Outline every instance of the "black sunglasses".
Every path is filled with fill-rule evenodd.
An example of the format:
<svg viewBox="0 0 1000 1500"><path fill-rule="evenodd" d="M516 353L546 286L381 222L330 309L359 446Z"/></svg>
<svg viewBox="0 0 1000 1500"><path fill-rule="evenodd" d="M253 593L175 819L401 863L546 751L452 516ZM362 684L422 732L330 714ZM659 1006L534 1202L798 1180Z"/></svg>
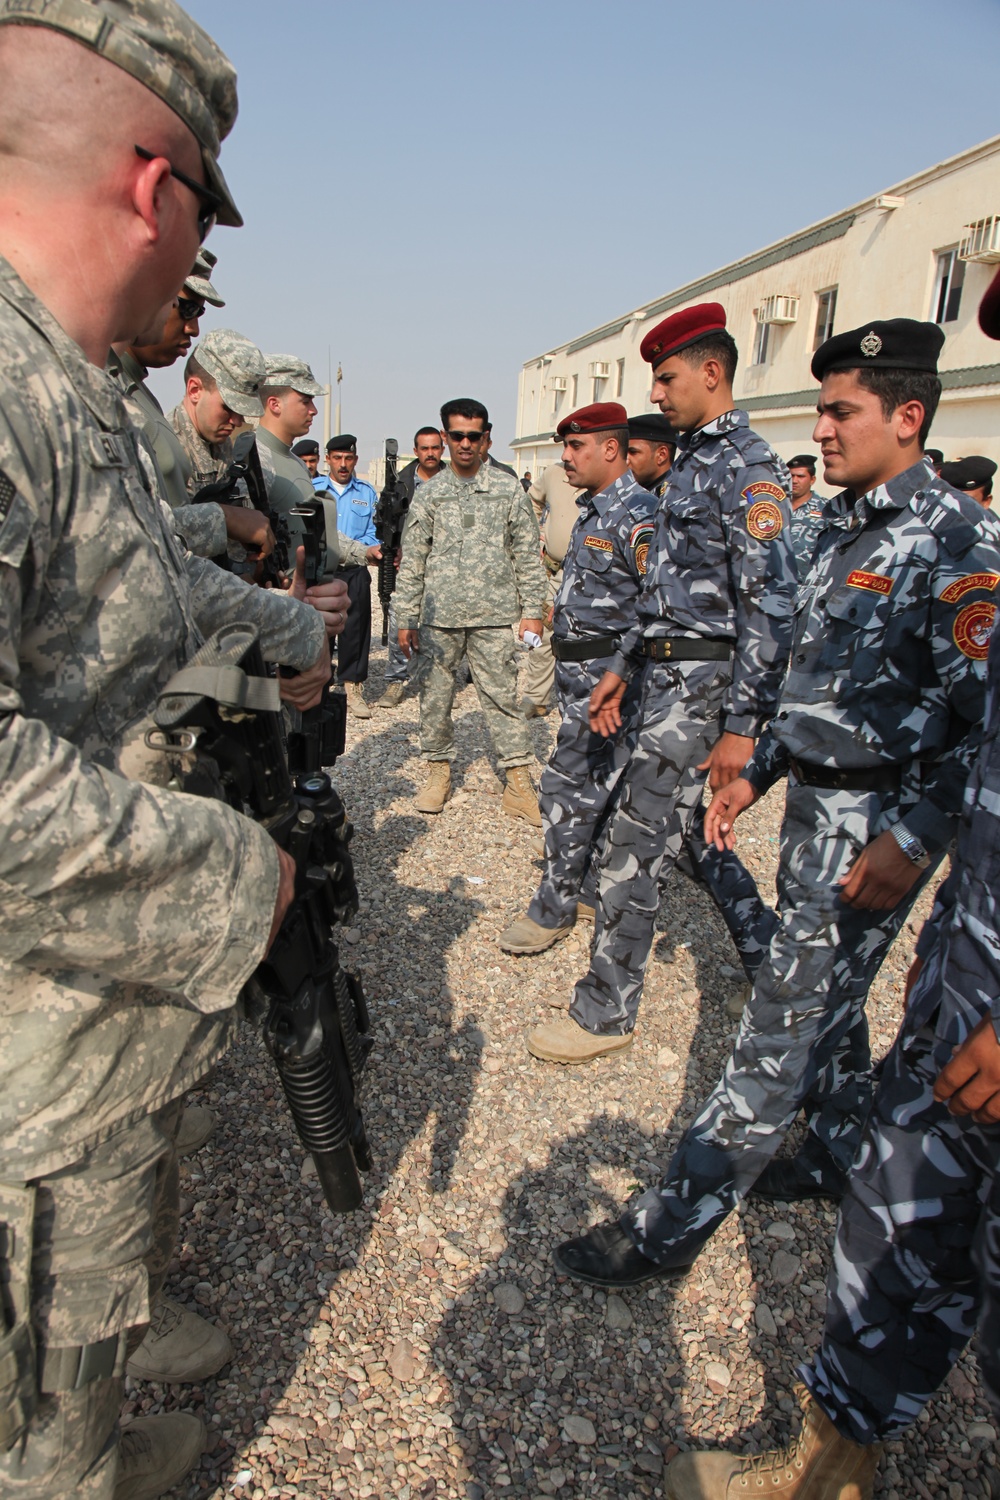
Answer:
<svg viewBox="0 0 1000 1500"><path fill-rule="evenodd" d="M179 297L176 303L178 312L183 322L187 322L199 319L205 314L206 305L204 300Z"/></svg>
<svg viewBox="0 0 1000 1500"><path fill-rule="evenodd" d="M466 432L454 430L448 430L447 435L450 441L459 442L467 441L471 443L479 443L487 434L484 432Z"/></svg>
<svg viewBox="0 0 1000 1500"><path fill-rule="evenodd" d="M223 198L213 190L198 182L170 164L170 174L177 180L198 196L204 206L198 216L198 227L200 240L202 244L215 224L218 210L223 204ZM135 153L142 159L150 162L158 159L158 155L135 144Z"/></svg>

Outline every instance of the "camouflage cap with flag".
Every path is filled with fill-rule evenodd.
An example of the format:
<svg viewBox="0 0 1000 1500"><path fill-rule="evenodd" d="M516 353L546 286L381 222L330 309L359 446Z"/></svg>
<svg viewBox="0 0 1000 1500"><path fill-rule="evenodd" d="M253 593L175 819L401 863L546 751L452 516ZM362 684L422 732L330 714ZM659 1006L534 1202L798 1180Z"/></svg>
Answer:
<svg viewBox="0 0 1000 1500"><path fill-rule="evenodd" d="M233 127L238 107L235 69L209 35L173 0L0 0L0 24L17 24L51 28L79 42L122 69L162 99L190 129L200 144L207 187L219 197L218 222L236 227L243 223L217 161L221 143Z"/></svg>
<svg viewBox="0 0 1000 1500"><path fill-rule="evenodd" d="M214 287L210 278L212 269L217 262L218 257L202 248L199 252L191 272L184 284L184 291L191 296L216 307L222 307L226 304Z"/></svg>
<svg viewBox="0 0 1000 1500"><path fill-rule="evenodd" d="M215 381L222 399L229 408L245 417L259 417L263 410L259 394L265 375L265 362L260 350L248 339L231 329L216 329L208 333L192 351L192 357Z"/></svg>

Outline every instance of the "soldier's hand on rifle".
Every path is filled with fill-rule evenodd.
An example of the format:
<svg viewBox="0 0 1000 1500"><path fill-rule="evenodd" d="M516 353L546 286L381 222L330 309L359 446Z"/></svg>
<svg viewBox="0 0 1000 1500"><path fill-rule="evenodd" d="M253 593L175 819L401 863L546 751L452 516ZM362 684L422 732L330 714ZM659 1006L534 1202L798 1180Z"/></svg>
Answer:
<svg viewBox="0 0 1000 1500"><path fill-rule="evenodd" d="M294 676L288 677L279 673L279 690L281 698L295 708L301 711L311 708L320 702L323 689L331 676L331 663L329 647L324 642L313 665Z"/></svg>
<svg viewBox="0 0 1000 1500"><path fill-rule="evenodd" d="M402 548L399 547L395 549L393 556L393 566L397 571L401 565L402 555Z"/></svg>
<svg viewBox="0 0 1000 1500"><path fill-rule="evenodd" d="M296 863L290 854L276 846L280 870L278 892L266 952L270 951L286 914L294 899L295 893Z"/></svg>
<svg viewBox="0 0 1000 1500"><path fill-rule="evenodd" d="M376 544L367 548L366 553L366 563L370 565L378 562L382 556L381 546Z"/></svg>
<svg viewBox="0 0 1000 1500"><path fill-rule="evenodd" d="M349 597L346 583L338 579L330 580L311 586L307 584L305 570L306 549L301 546L297 550L295 571L290 582L289 591L292 597L309 604L321 614L328 636L336 636L343 632L349 608Z"/></svg>
<svg viewBox="0 0 1000 1500"><path fill-rule="evenodd" d="M410 659L414 652L419 652L418 633L416 629L399 629L398 634L398 644L406 659Z"/></svg>
<svg viewBox="0 0 1000 1500"><path fill-rule="evenodd" d="M267 557L275 548L275 538L268 519L262 512L238 506L224 505L219 506L223 513L228 537L247 547L257 547L261 557Z"/></svg>

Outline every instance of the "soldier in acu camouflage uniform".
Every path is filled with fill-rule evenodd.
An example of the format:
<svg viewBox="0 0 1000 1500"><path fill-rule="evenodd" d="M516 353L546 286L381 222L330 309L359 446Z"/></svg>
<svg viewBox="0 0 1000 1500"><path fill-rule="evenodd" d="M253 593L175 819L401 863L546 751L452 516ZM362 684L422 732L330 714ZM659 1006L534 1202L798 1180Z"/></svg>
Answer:
<svg viewBox="0 0 1000 1500"><path fill-rule="evenodd" d="M828 529L802 597L789 673L778 712L741 777L717 795L706 816L706 834L732 840L732 820L780 776L789 774L778 881L781 924L760 970L727 1069L680 1143L661 1183L638 1197L618 1222L559 1248L558 1262L586 1280L603 1268L610 1279L628 1285L686 1265L753 1184L768 1197L840 1196L870 1104L870 1055L864 1005L870 983L923 885L952 839L983 710L985 659L1000 568L1000 522L985 530L981 510L936 479L921 452L940 392L935 363L944 336L937 326L903 319L874 323L828 340L813 357L813 374L822 381L816 439L822 444L826 480L852 485L827 503ZM770 1161L799 1110L804 1107L810 1129L799 1157Z"/></svg>
<svg viewBox="0 0 1000 1500"><path fill-rule="evenodd" d="M455 753L451 715L455 689L454 673L466 653L500 768L507 773L502 810L540 826L541 821L528 770L533 758L526 722L517 707L517 673L511 625L518 621L521 639L529 630L541 636L545 578L539 554L539 531L532 507L516 476L482 460L488 412L477 400L461 399L445 403L441 415L452 464L417 490L409 507L395 599L400 647L408 657L417 649L427 657L420 688L421 751L429 766L427 782L415 801L419 811L439 813L450 792L450 765Z"/></svg>
<svg viewBox="0 0 1000 1500"><path fill-rule="evenodd" d="M185 366L185 390L182 402L168 416L183 451L182 475L187 493L191 496L225 476L234 460L231 433L246 420L262 416L260 393L265 377L264 356L250 340L231 329L216 329L209 332L193 350Z"/></svg>
<svg viewBox="0 0 1000 1500"><path fill-rule="evenodd" d="M630 678L645 670L636 746L600 854L599 895L589 973L576 986L569 1016L536 1029L527 1040L532 1055L558 1063L583 1062L630 1045L654 928L660 873L677 859L702 792L702 770L709 770L713 786L724 784L743 766L753 747L753 739L774 710L787 661L795 587L794 563L787 537L787 472L767 443L749 429L745 413L732 409L732 382L738 355L720 305L712 302L676 313L645 337L641 350L654 369L653 396L684 437L658 510L647 570L637 604L638 623L624 637L591 701L591 726L603 733L616 732L621 722L620 704Z"/></svg>
<svg viewBox="0 0 1000 1500"><path fill-rule="evenodd" d="M901 1034L886 1061L840 1212L822 1345L801 1373L807 1391L802 1435L787 1449L742 1458L723 1452L688 1453L675 1460L665 1476L667 1495L676 1500L742 1495L756 1486L791 1500L846 1494L870 1500L880 1441L899 1437L942 1383L974 1332L980 1308L979 1356L987 1395L1000 1420L1000 936L997 869L1000 840L1000 634L993 632L984 734L965 793L952 871L920 936ZM974 648L980 664L998 579L961 592L952 632ZM1000 273L980 308L980 321L987 335L1000 339ZM957 622L971 598L981 626Z"/></svg>
<svg viewBox="0 0 1000 1500"><path fill-rule="evenodd" d="M178 1220L174 1144L180 1099L226 1049L239 990L260 959L294 889L290 863L264 831L223 805L167 790L168 769L143 742L157 695L209 632L238 618L257 625L268 658L329 676L322 621L297 601L255 590L179 549L164 501L151 489L120 394L103 371L109 345L150 321L181 284L213 216L240 223L215 158L236 114L235 73L211 40L172 0L39 7L33 0L0 0L0 640L3 931L0 970L0 1492L26 1500L145 1500L178 1483L202 1449L204 1426L187 1412L142 1419L117 1435L125 1362L141 1338L172 1251Z"/></svg>
<svg viewBox="0 0 1000 1500"><path fill-rule="evenodd" d="M633 693L623 708L621 730L608 740L589 729L589 698L622 634L631 627L652 531L656 499L637 484L628 471L627 411L616 403L597 403L569 415L558 426L566 475L577 488L578 516L570 538L552 620L552 646L560 723L556 741L541 779L538 801L545 832L545 870L527 913L501 935L498 943L505 951L528 955L544 951L573 928L578 900L588 874L591 851L631 751L631 732L639 695Z"/></svg>

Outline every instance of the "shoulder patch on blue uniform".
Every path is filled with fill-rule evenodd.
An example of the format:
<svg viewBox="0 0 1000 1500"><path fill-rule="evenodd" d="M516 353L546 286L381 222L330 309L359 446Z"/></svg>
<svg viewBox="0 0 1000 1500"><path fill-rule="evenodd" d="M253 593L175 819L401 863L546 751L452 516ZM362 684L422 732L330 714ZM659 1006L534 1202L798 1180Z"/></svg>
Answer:
<svg viewBox="0 0 1000 1500"><path fill-rule="evenodd" d="M769 497L779 502L786 499L785 491L777 483L769 481L757 481L744 488L741 493L744 500L748 505L763 497Z"/></svg>
<svg viewBox="0 0 1000 1500"><path fill-rule="evenodd" d="M629 545L633 551L637 572L640 577L645 576L647 569L648 552L654 529L652 520L646 520L634 526L629 534Z"/></svg>

